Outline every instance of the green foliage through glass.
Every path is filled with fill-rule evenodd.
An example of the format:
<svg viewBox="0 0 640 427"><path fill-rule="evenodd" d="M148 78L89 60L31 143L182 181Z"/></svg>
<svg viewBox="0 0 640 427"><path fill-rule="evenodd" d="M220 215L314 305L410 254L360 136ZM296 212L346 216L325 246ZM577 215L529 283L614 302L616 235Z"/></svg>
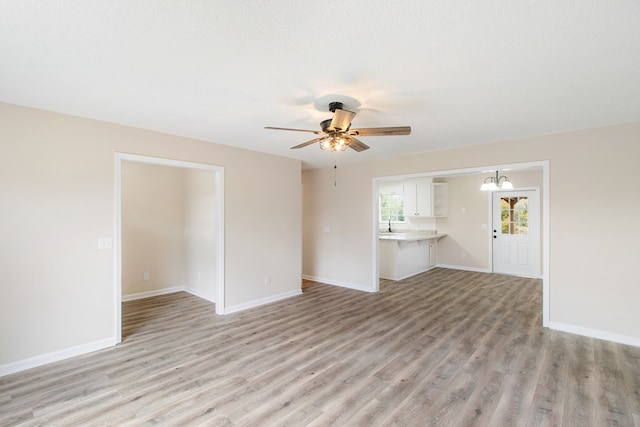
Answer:
<svg viewBox="0 0 640 427"><path fill-rule="evenodd" d="M501 218L502 222L501 227L501 234L506 235L528 235L528 197L501 197Z"/></svg>
<svg viewBox="0 0 640 427"><path fill-rule="evenodd" d="M386 222L390 220L393 222L404 222L405 220L403 209L403 199L402 195L394 194L380 194L380 222Z"/></svg>

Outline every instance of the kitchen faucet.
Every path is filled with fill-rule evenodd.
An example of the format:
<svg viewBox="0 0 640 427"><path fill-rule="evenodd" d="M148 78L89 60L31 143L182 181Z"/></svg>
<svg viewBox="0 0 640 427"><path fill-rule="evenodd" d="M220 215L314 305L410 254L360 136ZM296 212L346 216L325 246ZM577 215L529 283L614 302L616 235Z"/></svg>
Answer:
<svg viewBox="0 0 640 427"><path fill-rule="evenodd" d="M392 232L391 225L391 219L390 218L388 224L389 224L388 228L388 232L392 233L390 232Z"/></svg>

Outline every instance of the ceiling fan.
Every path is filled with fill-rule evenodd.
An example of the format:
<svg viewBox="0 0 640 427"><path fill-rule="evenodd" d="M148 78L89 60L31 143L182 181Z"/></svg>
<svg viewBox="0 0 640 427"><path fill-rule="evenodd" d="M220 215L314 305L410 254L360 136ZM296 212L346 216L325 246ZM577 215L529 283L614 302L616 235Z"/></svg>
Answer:
<svg viewBox="0 0 640 427"><path fill-rule="evenodd" d="M319 142L321 149L329 151L345 151L348 147L358 152L364 151L370 147L354 137L408 135L411 133L411 126L367 128L351 129L351 122L357 113L343 109L343 103L339 102L331 102L328 110L334 113L333 118L325 120L320 123L321 130L313 130L297 129L277 127L264 127L267 129L306 132L313 133L320 136L316 138L298 145L291 147L291 149L298 149Z"/></svg>

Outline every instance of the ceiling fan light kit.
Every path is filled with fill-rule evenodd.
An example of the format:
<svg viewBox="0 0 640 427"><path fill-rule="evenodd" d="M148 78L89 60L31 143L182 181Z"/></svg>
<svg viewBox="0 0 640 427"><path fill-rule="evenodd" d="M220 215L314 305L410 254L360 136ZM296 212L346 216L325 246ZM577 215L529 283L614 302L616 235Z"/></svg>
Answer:
<svg viewBox="0 0 640 427"><path fill-rule="evenodd" d="M350 144L347 140L341 136L328 136L330 137L323 138L319 145L322 150L327 151L331 151L335 152L340 151L345 151Z"/></svg>
<svg viewBox="0 0 640 427"><path fill-rule="evenodd" d="M290 149L299 149L318 142L322 150L335 152L345 151L348 147L358 152L366 150L370 147L354 137L357 136L383 136L410 135L411 131L411 126L369 128L351 129L351 123L356 114L355 112L344 109L342 102L330 102L328 110L334 113L333 118L325 120L320 123L321 131L314 130L298 129L275 127L265 127L265 129L304 132L309 132L322 136L292 147Z"/></svg>

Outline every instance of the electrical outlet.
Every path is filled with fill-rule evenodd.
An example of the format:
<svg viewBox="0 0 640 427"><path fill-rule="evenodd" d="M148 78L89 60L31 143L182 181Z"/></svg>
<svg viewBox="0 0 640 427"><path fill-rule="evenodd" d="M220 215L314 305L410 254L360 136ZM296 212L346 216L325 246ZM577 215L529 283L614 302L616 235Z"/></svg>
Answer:
<svg viewBox="0 0 640 427"><path fill-rule="evenodd" d="M269 275L265 275L264 280L265 285L269 285L271 281L271 280Z"/></svg>
<svg viewBox="0 0 640 427"><path fill-rule="evenodd" d="M143 280L149 280L150 276L149 272L144 272L143 275Z"/></svg>

